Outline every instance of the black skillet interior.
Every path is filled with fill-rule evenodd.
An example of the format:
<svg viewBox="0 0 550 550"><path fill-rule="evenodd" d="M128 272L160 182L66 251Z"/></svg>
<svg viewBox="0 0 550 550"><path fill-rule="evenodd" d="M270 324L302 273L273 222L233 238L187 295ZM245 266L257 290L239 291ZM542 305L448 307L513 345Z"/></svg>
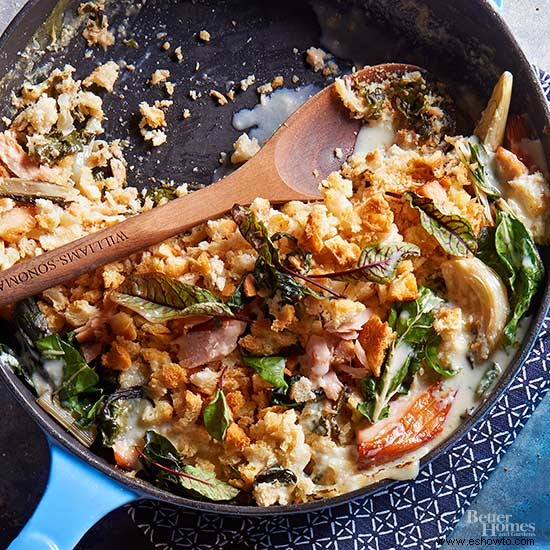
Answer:
<svg viewBox="0 0 550 550"><path fill-rule="evenodd" d="M231 127L232 114L240 109L253 107L259 100L254 88L236 95L235 102L220 108L208 95L211 89L226 91L226 84L254 74L258 85L270 81L275 75L283 75L288 87L292 75L298 75L301 84L314 83L321 87L331 82L304 65L304 52L309 46L323 43L337 55L337 60L345 72L355 63L407 62L423 66L447 84L465 118L477 115L475 103L466 99L465 89L485 99L501 71L508 68L515 74L514 103L518 111L527 111L549 155L550 145L543 128L550 123L545 101L527 62L516 43L485 0L458 0L452 3L435 0L376 0L340 2L318 1L282 0L277 2L153 0L143 3L126 0L114 2L108 13L117 38L115 45L106 51L94 49L91 57L78 31L61 50L21 54L43 21L47 21L47 33L37 33L38 43L63 20L74 19L76 2L52 0L31 0L0 41L0 75L6 75L0 82L0 115L10 116L9 93L25 79L35 79L66 62L77 68L77 78L88 74L94 66L111 59L135 65L135 71L122 70L115 95L105 100L107 136L128 139L129 184L142 187L169 180L197 187L210 183L221 151L229 151L239 133ZM0 370L0 375L33 418L53 437L104 473L127 484L145 497L155 498L201 510L239 515L268 515L315 510L369 494L390 482L384 482L337 498L300 505L274 507L267 509L199 502L171 495L144 483L124 477L104 459L85 449L36 406L31 392L9 372ZM162 89L151 89L146 82L154 69L168 68L176 88L169 114L168 143L154 150L144 145L137 132L138 102L166 98ZM429 460L459 439L488 409L507 386L532 345L549 302L548 282L546 278L527 337L515 360L485 404L447 442L424 459ZM210 43L202 44L196 34L204 28L213 35ZM185 59L180 64L175 61L172 50L180 45ZM188 96L190 89L203 93L201 98L193 102ZM187 107L193 116L185 121L180 114ZM123 39L133 39L140 47L125 46ZM161 46L166 40L171 44L167 52Z"/></svg>

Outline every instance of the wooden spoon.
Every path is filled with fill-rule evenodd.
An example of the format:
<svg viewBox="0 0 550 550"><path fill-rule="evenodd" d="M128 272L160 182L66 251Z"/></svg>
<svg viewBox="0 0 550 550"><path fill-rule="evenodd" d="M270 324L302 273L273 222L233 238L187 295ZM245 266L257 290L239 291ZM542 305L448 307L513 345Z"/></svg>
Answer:
<svg viewBox="0 0 550 550"><path fill-rule="evenodd" d="M255 156L236 171L211 185L119 223L31 259L23 261L0 273L0 307L9 304L75 278L100 266L127 256L183 232L200 223L223 215L235 204L249 204L257 197L267 198L273 203L282 203L292 200L320 199L319 183L331 172L339 169L344 159L352 153L361 121L350 118L331 85L314 96L288 118ZM419 69L413 66L401 64L386 64L364 68L352 77L364 81L381 81L390 77ZM340 160L335 155L335 148L340 148L344 154Z"/></svg>

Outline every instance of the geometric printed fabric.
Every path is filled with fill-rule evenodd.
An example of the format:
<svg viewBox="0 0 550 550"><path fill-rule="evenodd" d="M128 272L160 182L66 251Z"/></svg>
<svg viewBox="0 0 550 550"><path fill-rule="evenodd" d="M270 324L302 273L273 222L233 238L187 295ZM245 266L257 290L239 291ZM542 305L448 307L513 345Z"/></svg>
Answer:
<svg viewBox="0 0 550 550"><path fill-rule="evenodd" d="M545 320L539 337L529 357L509 387L481 422L444 454L423 467L415 480L395 483L372 496L319 512L270 518L236 518L196 512L153 501L139 501L128 508L130 516L159 549L225 550L285 550L289 549L320 550L370 550L433 549L441 537L448 535L485 482L547 391L550 374L550 314ZM537 71L546 96L550 99L550 75Z"/></svg>

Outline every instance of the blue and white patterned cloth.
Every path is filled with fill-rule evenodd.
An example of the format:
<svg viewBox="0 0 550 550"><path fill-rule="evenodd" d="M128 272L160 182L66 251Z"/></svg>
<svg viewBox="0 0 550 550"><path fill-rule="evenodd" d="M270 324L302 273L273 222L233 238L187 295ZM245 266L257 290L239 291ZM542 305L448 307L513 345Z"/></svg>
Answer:
<svg viewBox="0 0 550 550"><path fill-rule="evenodd" d="M373 496L320 512L301 515L267 518L233 518L184 510L153 501L141 501L130 507L129 512L133 519L159 549L228 550L277 550L298 549L311 550L399 550L403 549L426 550L438 547L460 519L468 507L547 391L550 377L550 314L545 320L539 337L529 357L508 389L495 404L486 417L446 453L422 468L416 480L395 483ZM540 72L539 77L546 94L550 101L550 75Z"/></svg>

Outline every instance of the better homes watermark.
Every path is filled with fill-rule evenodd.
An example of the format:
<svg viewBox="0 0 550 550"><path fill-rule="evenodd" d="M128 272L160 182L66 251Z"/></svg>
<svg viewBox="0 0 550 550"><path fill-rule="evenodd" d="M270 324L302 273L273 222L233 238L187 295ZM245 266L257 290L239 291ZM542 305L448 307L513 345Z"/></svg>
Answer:
<svg viewBox="0 0 550 550"><path fill-rule="evenodd" d="M478 524L481 528L482 532L482 536L491 537L505 536L506 537L534 537L536 533L536 527L534 522L518 522L513 519L511 514L502 514L492 513L480 514L475 510L468 510L466 521L470 524Z"/></svg>

